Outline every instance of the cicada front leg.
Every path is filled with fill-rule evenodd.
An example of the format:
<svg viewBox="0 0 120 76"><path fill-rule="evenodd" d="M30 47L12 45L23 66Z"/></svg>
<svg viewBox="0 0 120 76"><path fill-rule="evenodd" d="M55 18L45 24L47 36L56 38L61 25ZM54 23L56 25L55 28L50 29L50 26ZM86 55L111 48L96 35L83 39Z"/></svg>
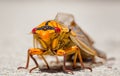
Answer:
<svg viewBox="0 0 120 76"><path fill-rule="evenodd" d="M73 46L69 48L64 50L61 49L57 51L57 55L61 56L65 56L64 57L63 70L67 73L72 73L73 75L73 72L72 71L67 69L66 66L65 62L66 64L66 56L73 54L74 54L73 67L76 68L76 60L78 57L81 65L82 70L83 69L89 69L91 71L93 70L89 67L84 66L82 58L80 51L80 50L77 46Z"/></svg>
<svg viewBox="0 0 120 76"><path fill-rule="evenodd" d="M80 48L78 52L77 50L78 54L77 52L78 56L81 66L82 69L90 69L88 70L92 71L92 69L93 68L84 66L81 54L80 50Z"/></svg>
<svg viewBox="0 0 120 76"><path fill-rule="evenodd" d="M50 68L47 61L43 55L38 55L39 58L44 60L45 64L46 64L45 67L47 66L47 69L51 69Z"/></svg>
<svg viewBox="0 0 120 76"><path fill-rule="evenodd" d="M24 67L18 67L18 69L27 69L29 65L30 58L31 56L31 58L34 62L36 66L29 70L31 71L29 71L31 74L32 70L33 70L37 68L39 68L39 66L36 60L33 56L34 55L42 55L43 51L41 49L35 48L31 48L28 50L27 61L26 66Z"/></svg>
<svg viewBox="0 0 120 76"><path fill-rule="evenodd" d="M58 57L59 56L63 56L64 57L63 66L64 67L62 67L64 72L73 74L73 73L70 69L66 68L66 60L67 52L66 54L65 50L59 49L57 52Z"/></svg>

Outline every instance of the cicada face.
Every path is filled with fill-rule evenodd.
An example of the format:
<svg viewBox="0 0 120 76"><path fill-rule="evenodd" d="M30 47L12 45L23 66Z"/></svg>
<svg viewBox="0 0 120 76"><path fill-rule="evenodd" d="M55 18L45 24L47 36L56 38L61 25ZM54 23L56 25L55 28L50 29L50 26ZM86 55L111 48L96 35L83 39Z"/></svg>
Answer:
<svg viewBox="0 0 120 76"><path fill-rule="evenodd" d="M33 27L32 33L38 37L39 38L46 42L50 41L50 39L52 39L59 35L61 32L61 26L60 26L58 22L57 24L57 22L52 20L52 21L43 22L43 23L38 26L34 28Z"/></svg>

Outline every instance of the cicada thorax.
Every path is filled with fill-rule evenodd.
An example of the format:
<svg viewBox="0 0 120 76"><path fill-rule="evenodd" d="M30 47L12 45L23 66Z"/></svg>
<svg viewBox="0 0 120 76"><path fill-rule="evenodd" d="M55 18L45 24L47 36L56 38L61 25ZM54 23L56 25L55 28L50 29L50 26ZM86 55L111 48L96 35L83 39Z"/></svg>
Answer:
<svg viewBox="0 0 120 76"><path fill-rule="evenodd" d="M56 50L65 45L61 44L64 42L62 41L63 39L62 25L56 21L54 20L48 20L50 21L46 21L36 27L35 30L33 28L33 31L35 31L36 38L35 36L36 39L42 47L42 48L46 50L51 49L52 50Z"/></svg>

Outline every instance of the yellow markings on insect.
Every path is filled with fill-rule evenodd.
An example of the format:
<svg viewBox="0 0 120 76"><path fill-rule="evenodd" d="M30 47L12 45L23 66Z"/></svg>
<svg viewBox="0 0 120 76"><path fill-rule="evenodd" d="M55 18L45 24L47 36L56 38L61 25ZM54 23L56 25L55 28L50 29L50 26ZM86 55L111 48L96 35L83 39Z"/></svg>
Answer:
<svg viewBox="0 0 120 76"><path fill-rule="evenodd" d="M61 29L61 25L57 22L53 20L51 20L48 24L49 26L58 27Z"/></svg>
<svg viewBox="0 0 120 76"><path fill-rule="evenodd" d="M57 38L53 40L52 47L54 50L57 46L59 41L58 42L58 38Z"/></svg>
<svg viewBox="0 0 120 76"><path fill-rule="evenodd" d="M58 57L59 56L63 56L65 54L65 50L61 49L60 48L57 52Z"/></svg>
<svg viewBox="0 0 120 76"><path fill-rule="evenodd" d="M77 46L73 46L65 50L66 54L69 55L74 54L77 50L78 52L78 47Z"/></svg>
<svg viewBox="0 0 120 76"><path fill-rule="evenodd" d="M58 24L54 21L52 20L47 24L50 26L58 27L57 26Z"/></svg>
<svg viewBox="0 0 120 76"><path fill-rule="evenodd" d="M29 54L35 55L35 54L39 55L43 53L40 49L34 48L30 48Z"/></svg>
<svg viewBox="0 0 120 76"><path fill-rule="evenodd" d="M40 44L41 42L41 46L45 49L47 49L47 47L44 41L40 39L39 40Z"/></svg>
<svg viewBox="0 0 120 76"><path fill-rule="evenodd" d="M55 33L55 30L48 30L48 31L50 34Z"/></svg>
<svg viewBox="0 0 120 76"><path fill-rule="evenodd" d="M49 31L37 30L36 33L39 34L39 35L41 38L42 39L45 41L49 40L50 35Z"/></svg>

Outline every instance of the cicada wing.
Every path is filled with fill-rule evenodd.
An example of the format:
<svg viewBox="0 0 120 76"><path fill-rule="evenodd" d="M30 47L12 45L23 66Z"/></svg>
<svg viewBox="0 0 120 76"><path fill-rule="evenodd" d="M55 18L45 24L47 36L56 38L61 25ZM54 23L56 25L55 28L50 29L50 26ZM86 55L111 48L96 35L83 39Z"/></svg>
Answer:
<svg viewBox="0 0 120 76"><path fill-rule="evenodd" d="M93 44L93 40L79 27L75 22L74 20L74 16L70 14L64 13L58 13L55 18L55 20L62 24L66 27L72 30L73 31L79 36L83 38L82 40L86 41L88 44L92 45Z"/></svg>
<svg viewBox="0 0 120 76"><path fill-rule="evenodd" d="M55 20L62 24L66 27L70 29L74 32L75 32L76 36L72 36L72 34L70 37L73 42L83 50L85 51L83 52L85 52L92 55L96 55L96 52L98 56L101 57L105 57L107 56L103 53L102 53L98 50L93 47L93 43L94 43L91 37L90 37L79 27L80 26L76 24L74 20L74 16L72 14L62 13L58 13L55 18Z"/></svg>
<svg viewBox="0 0 120 76"><path fill-rule="evenodd" d="M76 36L75 37L71 35L70 37L73 42L83 50L87 53L92 55L96 55L94 48L93 50L92 47L93 41L80 27L76 24L74 20L74 16L70 14L62 13L58 13L55 18L55 20L64 25L68 28L72 30L74 33L75 31Z"/></svg>
<svg viewBox="0 0 120 76"><path fill-rule="evenodd" d="M91 48L93 47L88 46L83 42L76 37L71 35L70 36L71 40L81 49L88 54L93 56L97 55L95 50L93 49Z"/></svg>
<svg viewBox="0 0 120 76"><path fill-rule="evenodd" d="M74 19L73 15L65 13L57 13L56 18L55 16L55 20L62 24L63 24L67 27L69 27L70 24L71 26L71 22L75 20Z"/></svg>
<svg viewBox="0 0 120 76"><path fill-rule="evenodd" d="M97 54L97 56L106 60L107 58L106 54L104 54L106 53L102 51L95 48L94 49L96 50Z"/></svg>
<svg viewBox="0 0 120 76"><path fill-rule="evenodd" d="M76 37L72 39L74 40L75 38L78 42L76 43L85 43L83 44L87 46L86 47L90 48L92 52L91 53L93 52L96 52L97 56L101 58L106 59L107 58L105 53L101 51L100 51L93 46L94 41L93 43L93 41L82 29L73 21L71 25L68 27L72 29L72 32L73 30L76 34ZM84 52L86 52L87 52L87 50L85 51L85 50L84 48ZM88 53L89 54L90 54L90 52ZM89 50L88 49L88 51L89 51Z"/></svg>

